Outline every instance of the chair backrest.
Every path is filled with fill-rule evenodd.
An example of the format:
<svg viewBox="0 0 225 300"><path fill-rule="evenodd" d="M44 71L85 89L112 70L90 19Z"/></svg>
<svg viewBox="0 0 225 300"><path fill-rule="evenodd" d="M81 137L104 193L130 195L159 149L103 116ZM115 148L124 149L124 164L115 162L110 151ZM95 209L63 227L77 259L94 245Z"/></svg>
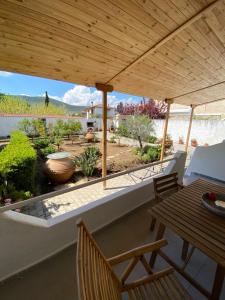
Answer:
<svg viewBox="0 0 225 300"><path fill-rule="evenodd" d="M78 233L77 256L77 268L78 284L79 294L80 300L121 300L121 284L114 272L91 235L83 222L84 221L78 221Z"/></svg>
<svg viewBox="0 0 225 300"><path fill-rule="evenodd" d="M161 194L168 192L172 190L177 190L179 189L178 178L178 174L176 171L175 173L171 173L171 174L159 177L153 178L154 185L154 189L156 197Z"/></svg>

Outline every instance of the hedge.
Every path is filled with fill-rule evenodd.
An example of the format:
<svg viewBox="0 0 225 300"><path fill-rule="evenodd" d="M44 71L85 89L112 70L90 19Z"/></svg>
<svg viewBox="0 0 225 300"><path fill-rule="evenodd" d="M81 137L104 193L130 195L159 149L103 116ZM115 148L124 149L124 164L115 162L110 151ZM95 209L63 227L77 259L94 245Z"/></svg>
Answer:
<svg viewBox="0 0 225 300"><path fill-rule="evenodd" d="M34 191L35 168L36 164L36 152L33 148L29 140L25 134L19 131L16 131L11 134L10 142L0 153L0 181L2 182L6 180L14 185L17 190Z"/></svg>

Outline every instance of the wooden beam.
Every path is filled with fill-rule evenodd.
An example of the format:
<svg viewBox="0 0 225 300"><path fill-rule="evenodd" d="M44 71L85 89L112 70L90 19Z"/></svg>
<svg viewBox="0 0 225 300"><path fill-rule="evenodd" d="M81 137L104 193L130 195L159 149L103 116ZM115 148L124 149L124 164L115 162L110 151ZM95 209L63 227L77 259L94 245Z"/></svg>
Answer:
<svg viewBox="0 0 225 300"><path fill-rule="evenodd" d="M100 83L96 83L96 89L102 91L102 178L106 178L107 174L107 92L112 92L113 90L113 86L109 85L105 85ZM105 190L106 186L106 180L104 180L103 183L103 187Z"/></svg>
<svg viewBox="0 0 225 300"><path fill-rule="evenodd" d="M112 92L113 90L113 86L111 85L104 84L100 83L96 83L96 85L95 85L97 90L99 90L103 92Z"/></svg>
<svg viewBox="0 0 225 300"><path fill-rule="evenodd" d="M173 100L169 100L167 99L165 100L167 104L168 104L167 109L166 117L164 127L163 137L161 151L160 161L162 162L163 160L165 148L166 137L167 135L168 124L170 111L170 107L173 102Z"/></svg>
<svg viewBox="0 0 225 300"><path fill-rule="evenodd" d="M158 42L148 49L148 50L138 57L127 66L125 67L105 83L108 84L117 77L131 68L142 61L151 54L167 42L169 41L182 31L198 20L205 14L210 11L214 8L221 2L224 0L216 0L208 5L193 16L188 20L178 27L173 31L163 38Z"/></svg>
<svg viewBox="0 0 225 300"><path fill-rule="evenodd" d="M194 110L195 106L193 105L191 105L191 113L190 117L188 130L186 140L185 148L185 152L187 152L188 148L189 141L190 137L190 135L192 124Z"/></svg>

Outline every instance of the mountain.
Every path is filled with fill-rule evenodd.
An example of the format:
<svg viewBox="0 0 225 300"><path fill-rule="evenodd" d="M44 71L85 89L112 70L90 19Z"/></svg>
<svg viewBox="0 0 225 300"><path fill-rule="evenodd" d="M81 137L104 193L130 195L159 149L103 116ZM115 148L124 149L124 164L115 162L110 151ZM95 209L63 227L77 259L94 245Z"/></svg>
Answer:
<svg viewBox="0 0 225 300"><path fill-rule="evenodd" d="M79 106L67 104L58 100L54 99L49 97L49 102L57 106L63 106L68 110L69 114L78 114L80 113L86 109L86 106ZM19 97L24 100L28 102L31 105L42 103L46 102L45 101L45 97L38 96L32 97L33 96L17 95L10 95L13 97Z"/></svg>

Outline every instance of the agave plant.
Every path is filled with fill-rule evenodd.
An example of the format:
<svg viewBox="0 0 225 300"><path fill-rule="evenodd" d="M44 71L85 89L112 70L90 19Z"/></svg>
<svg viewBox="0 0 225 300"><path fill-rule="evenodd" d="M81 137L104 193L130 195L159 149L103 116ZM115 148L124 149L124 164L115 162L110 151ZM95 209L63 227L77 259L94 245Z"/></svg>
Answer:
<svg viewBox="0 0 225 300"><path fill-rule="evenodd" d="M75 164L80 167L83 174L88 177L93 175L93 173L97 165L97 163L101 154L99 149L96 147L88 147L80 156L75 159Z"/></svg>

